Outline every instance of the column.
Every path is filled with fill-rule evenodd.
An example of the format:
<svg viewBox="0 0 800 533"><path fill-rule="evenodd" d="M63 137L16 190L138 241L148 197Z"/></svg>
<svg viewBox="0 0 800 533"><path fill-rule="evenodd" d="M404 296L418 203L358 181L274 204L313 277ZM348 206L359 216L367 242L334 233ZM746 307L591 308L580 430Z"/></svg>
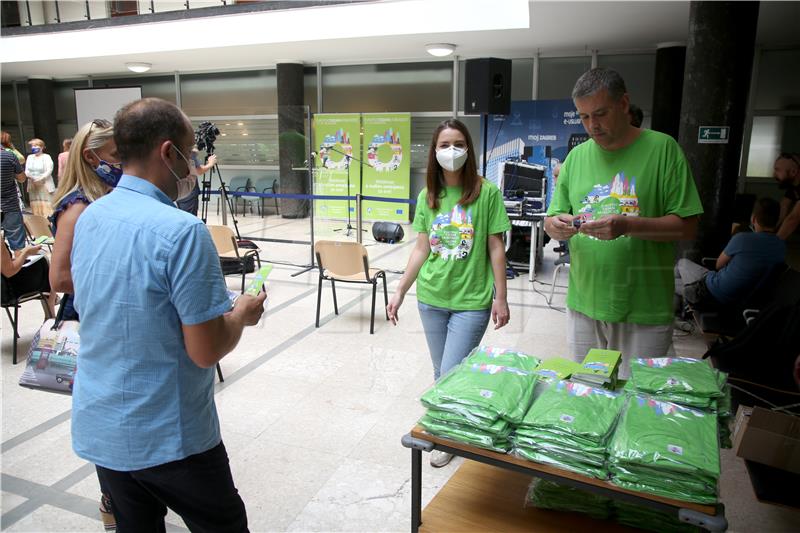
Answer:
<svg viewBox="0 0 800 533"><path fill-rule="evenodd" d="M695 1L690 4L689 30L680 118L679 142L687 157L698 187L705 212L701 218L696 243L683 253L694 260L702 256L717 256L730 238L731 227L751 72L759 7L759 2L725 2ZM721 143L709 144L698 142L700 126L722 126L730 128Z"/></svg>
<svg viewBox="0 0 800 533"><path fill-rule="evenodd" d="M42 139L46 146L46 151L56 164L58 155L61 150L61 141L58 134L55 106L53 79L44 77L30 77L28 81L28 86L32 116L33 128L35 137ZM24 139L25 143L30 139Z"/></svg>
<svg viewBox="0 0 800 533"><path fill-rule="evenodd" d="M289 194L305 194L309 192L307 171L298 169L304 167L307 158L306 149L304 99L303 63L278 63L277 68L279 157L280 175L279 192ZM280 199L281 215L285 218L302 218L309 214L309 202L305 200Z"/></svg>
<svg viewBox="0 0 800 533"><path fill-rule="evenodd" d="M680 115L685 63L686 47L683 43L659 43L657 47L653 97L651 129L668 134L677 140L679 135Z"/></svg>

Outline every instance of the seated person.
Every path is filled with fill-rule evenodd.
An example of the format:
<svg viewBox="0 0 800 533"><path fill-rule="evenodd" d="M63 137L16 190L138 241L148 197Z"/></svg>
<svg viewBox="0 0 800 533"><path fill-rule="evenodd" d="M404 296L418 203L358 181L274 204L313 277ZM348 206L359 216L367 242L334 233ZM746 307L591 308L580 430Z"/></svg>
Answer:
<svg viewBox="0 0 800 533"><path fill-rule="evenodd" d="M774 176L780 189L786 192L781 201L777 235L782 239L787 240L800 226L800 156L795 154L781 153L774 163Z"/></svg>
<svg viewBox="0 0 800 533"><path fill-rule="evenodd" d="M697 308L712 308L735 303L750 293L756 285L778 265L784 263L786 251L785 243L776 234L780 209L778 202L768 198L762 198L756 202L751 220L755 231L735 234L731 239L716 261L716 270L712 271L687 259L680 259L675 268L675 293L683 297L686 302Z"/></svg>
<svg viewBox="0 0 800 533"><path fill-rule="evenodd" d="M53 318L55 314L55 304L56 292L51 291L48 279L49 267L47 260L42 258L26 267L23 266L28 258L39 253L41 246L29 246L16 251L13 257L3 238L3 246L0 246L0 263L3 280L2 286L3 290L2 299L3 303L32 292L40 292L49 293L46 305L43 303L46 318Z"/></svg>

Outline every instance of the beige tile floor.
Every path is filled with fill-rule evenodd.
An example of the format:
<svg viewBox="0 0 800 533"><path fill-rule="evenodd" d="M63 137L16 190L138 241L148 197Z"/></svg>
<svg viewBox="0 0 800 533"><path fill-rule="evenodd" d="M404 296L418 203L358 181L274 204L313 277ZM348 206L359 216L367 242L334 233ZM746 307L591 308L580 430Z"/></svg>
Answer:
<svg viewBox="0 0 800 533"><path fill-rule="evenodd" d="M237 349L222 361L226 382L218 385L216 399L234 478L246 504L252 531L408 531L410 526L410 454L399 441L423 412L417 398L432 383L432 372L412 290L402 308L397 328L377 316L375 335L369 335L369 291L367 287L341 286L338 292L341 315L335 317L329 287L324 287L321 328L314 328L317 274L313 270L294 277L299 267L277 264L269 282L269 306L262 323L246 330ZM10 531L102 531L97 512L98 485L92 467L74 455L70 446L70 398L21 388L17 384L23 365L12 366L10 325L4 313L2 321L2 501L1 528ZM549 290L554 254L550 249L533 285L524 276L508 282L512 319L506 328L488 331L483 342L522 349L545 358L566 354L563 286L557 289L551 309L542 294ZM756 502L741 460L728 451L723 453L722 495L732 531L776 532L800 530L800 515ZM290 240L309 240L309 221L249 216L238 218L242 235ZM372 265L388 270L390 292L395 287L410 251L413 238L408 227L406 242L396 245L375 243L365 234ZM309 246L260 241L262 259L300 264L310 263ZM423 497L426 504L445 483L462 461L458 458L442 470L423 465ZM19 346L22 359L43 315L36 302L23 307ZM699 355L704 351L699 336L676 333L675 343L678 354ZM343 224L317 221L316 239L343 239L341 233L332 231ZM168 515L169 530L186 530L179 516ZM235 290L238 279L230 277L227 284Z"/></svg>

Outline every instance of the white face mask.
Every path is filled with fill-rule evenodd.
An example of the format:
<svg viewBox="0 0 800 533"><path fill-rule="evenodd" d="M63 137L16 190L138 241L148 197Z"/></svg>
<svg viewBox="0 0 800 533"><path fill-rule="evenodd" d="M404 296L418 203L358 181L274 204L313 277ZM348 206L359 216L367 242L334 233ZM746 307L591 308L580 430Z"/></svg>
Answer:
<svg viewBox="0 0 800 533"><path fill-rule="evenodd" d="M453 146L448 147L436 151L436 158L440 165L445 169L449 171L456 171L462 168L467 159L467 150Z"/></svg>

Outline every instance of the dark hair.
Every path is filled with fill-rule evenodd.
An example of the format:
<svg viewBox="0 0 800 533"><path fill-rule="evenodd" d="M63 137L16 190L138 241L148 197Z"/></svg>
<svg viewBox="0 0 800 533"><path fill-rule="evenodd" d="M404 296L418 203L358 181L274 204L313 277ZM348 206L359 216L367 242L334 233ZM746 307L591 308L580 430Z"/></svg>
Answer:
<svg viewBox="0 0 800 533"><path fill-rule="evenodd" d="M643 121L644 116L641 108L634 104L630 104L628 112L630 117L630 124L635 127L640 127Z"/></svg>
<svg viewBox="0 0 800 533"><path fill-rule="evenodd" d="M462 187L463 191L458 203L464 207L476 201L480 193L482 181L477 171L477 165L475 160L473 143L468 129L461 121L454 119L448 119L441 122L434 130L429 150L428 157L426 180L427 194L427 205L434 210L439 209L439 200L444 190L444 178L442 169L436 157L436 147L440 133L446 129L456 129L464 135L467 145L467 159L462 169L463 182Z"/></svg>
<svg viewBox="0 0 800 533"><path fill-rule="evenodd" d="M797 154L785 152L782 152L776 159L776 161L782 159L787 159L793 162L799 167L800 167L800 156Z"/></svg>
<svg viewBox="0 0 800 533"><path fill-rule="evenodd" d="M769 198L760 198L755 203L753 211L753 215L757 223L764 228L768 229L772 229L777 227L780 215L780 204L776 200Z"/></svg>
<svg viewBox="0 0 800 533"><path fill-rule="evenodd" d="M572 92L572 98L575 99L592 95L601 90L606 89L613 100L619 100L627 91L623 78L615 70L598 67L591 69L583 74L577 81Z"/></svg>
<svg viewBox="0 0 800 533"><path fill-rule="evenodd" d="M128 162L144 160L149 156L153 149L168 139L176 143L192 131L187 118L179 108L173 104L164 100L156 98L145 98L127 104L116 113L114 123L114 139L119 157L123 165Z"/></svg>

